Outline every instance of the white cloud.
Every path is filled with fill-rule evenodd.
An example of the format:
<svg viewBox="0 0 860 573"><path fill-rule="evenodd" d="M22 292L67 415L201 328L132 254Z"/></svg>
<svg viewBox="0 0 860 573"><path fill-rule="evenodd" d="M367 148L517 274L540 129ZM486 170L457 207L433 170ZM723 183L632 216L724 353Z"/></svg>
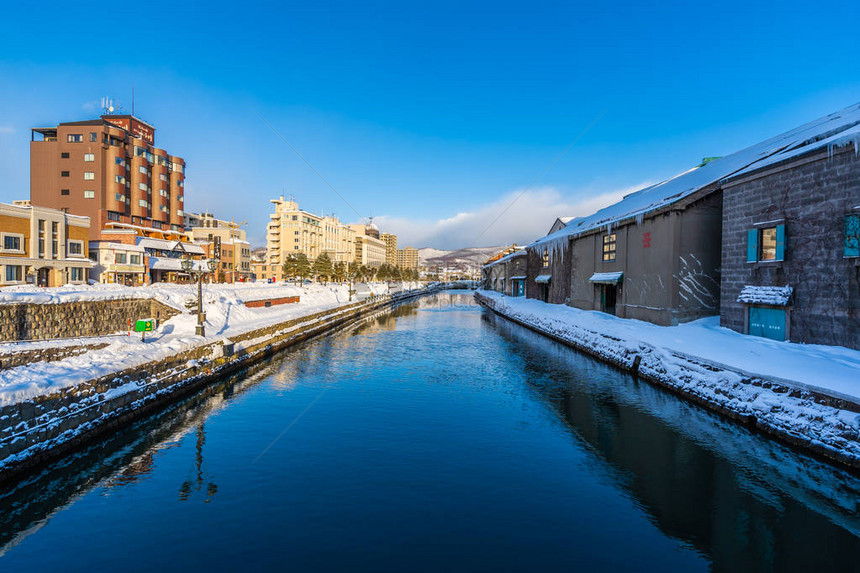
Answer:
<svg viewBox="0 0 860 573"><path fill-rule="evenodd" d="M376 217L375 221L383 231L398 234L398 246L431 247L448 250L466 247L503 245L512 243L527 244L546 234L557 217L585 216L618 201L625 195L648 185L644 183L629 188L608 192L599 192L583 197L571 198L565 197L555 188L547 187L525 191L512 191L501 198L472 212L460 212L450 217L435 221L384 216Z"/></svg>

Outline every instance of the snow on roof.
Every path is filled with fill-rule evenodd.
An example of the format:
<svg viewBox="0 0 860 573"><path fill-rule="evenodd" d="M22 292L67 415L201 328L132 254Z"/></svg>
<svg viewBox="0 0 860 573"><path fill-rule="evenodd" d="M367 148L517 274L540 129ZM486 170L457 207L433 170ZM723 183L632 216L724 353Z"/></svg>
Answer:
<svg viewBox="0 0 860 573"><path fill-rule="evenodd" d="M150 238L141 238L137 244L145 249L149 249L171 251L181 242L178 241L169 241L164 239ZM185 252L192 254L205 254L205 250L197 244L182 242L181 244Z"/></svg>
<svg viewBox="0 0 860 573"><path fill-rule="evenodd" d="M527 255L527 252L525 247L516 246L514 251L505 256L501 258L491 262L483 265L485 268L489 267L512 260L514 258Z"/></svg>
<svg viewBox="0 0 860 573"><path fill-rule="evenodd" d="M118 243L106 241L94 241L90 243L90 250L109 249L130 251L131 252L144 252L144 248L139 245L133 245L122 243Z"/></svg>
<svg viewBox="0 0 860 573"><path fill-rule="evenodd" d="M603 283L613 284L619 282L623 276L623 272L605 272L601 273L595 273L591 276L589 280L590 282Z"/></svg>
<svg viewBox="0 0 860 573"><path fill-rule="evenodd" d="M536 277L535 280L536 283L548 283L551 279L551 274L541 274Z"/></svg>
<svg viewBox="0 0 860 573"><path fill-rule="evenodd" d="M156 270L182 271L182 260L177 258L156 258L154 257L150 259L150 268ZM201 270L209 272L209 269L205 261L195 260L192 268L195 270Z"/></svg>
<svg viewBox="0 0 860 573"><path fill-rule="evenodd" d="M752 170L764 165L765 160L772 157L776 161L826 145L843 145L849 140L854 142L856 147L859 138L857 128L860 123L860 103L808 123L737 152L712 160L657 184L642 189L626 196L620 201L588 216L571 221L566 227L534 242L531 246L547 243L553 243L561 239L582 234L603 227L609 227L622 221L639 217L679 201L711 184L721 181L744 170Z"/></svg>
<svg viewBox="0 0 860 573"><path fill-rule="evenodd" d="M753 165L738 172L735 176L748 173L798 156L806 153L826 147L832 156L834 148L841 147L846 147L853 142L855 155L860 155L860 124L825 138L810 142L783 150Z"/></svg>
<svg viewBox="0 0 860 573"><path fill-rule="evenodd" d="M791 298L793 291L792 287L788 286L781 287L765 286L750 286L748 285L743 287L737 299L737 302L749 304L762 304L778 306L786 306Z"/></svg>

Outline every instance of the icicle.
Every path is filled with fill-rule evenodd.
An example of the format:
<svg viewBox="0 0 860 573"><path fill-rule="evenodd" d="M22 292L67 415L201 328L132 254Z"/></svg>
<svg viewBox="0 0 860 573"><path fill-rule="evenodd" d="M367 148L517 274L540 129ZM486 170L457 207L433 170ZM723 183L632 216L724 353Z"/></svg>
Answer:
<svg viewBox="0 0 860 573"><path fill-rule="evenodd" d="M643 222L644 218L644 213L640 212L635 217L635 221L637 226L641 226Z"/></svg>

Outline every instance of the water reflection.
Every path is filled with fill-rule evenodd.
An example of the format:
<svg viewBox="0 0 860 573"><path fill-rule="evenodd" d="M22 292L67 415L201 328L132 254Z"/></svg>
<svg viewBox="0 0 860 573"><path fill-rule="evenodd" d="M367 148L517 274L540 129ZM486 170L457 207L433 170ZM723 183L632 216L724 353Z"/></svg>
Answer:
<svg viewBox="0 0 860 573"><path fill-rule="evenodd" d="M19 482L0 489L0 557L24 538L34 533L54 515L94 488L101 487L107 495L113 490L133 485L147 479L156 468L157 459L161 453L178 447L183 437L196 429L201 436L205 419L226 407L232 398L245 392L272 374L273 367L270 361L202 390L194 395L115 433L105 436L101 440L60 460ZM202 469L202 447L205 440L198 438L198 470ZM210 497L217 491L217 485L211 488L207 485L206 490Z"/></svg>
<svg viewBox="0 0 860 573"><path fill-rule="evenodd" d="M136 550L139 558L128 568L147 569L161 562L179 568L283 567L285 554L296 569L375 570L404 563L425 570L588 569L598 565L639 570L710 565L717 571L803 571L852 570L858 542L859 479L737 426L669 394L478 308L469 292L427 296L367 318L341 333L300 345L251 370L207 389L50 467L21 483L0 492L0 543L9 565L41 564L46 547L87 545L107 563L120 563ZM96 569L86 555L74 555L69 568ZM99 531L87 518L108 524ZM625 561L627 550L638 556L636 562ZM38 537L23 541L51 521Z"/></svg>
<svg viewBox="0 0 860 573"><path fill-rule="evenodd" d="M657 388L588 359L566 347L488 313L484 320L500 333L526 361L531 389L567 424L573 436L594 451L596 463L605 468L607 477L631 493L660 529L669 535L686 541L713 559L714 570L809 571L842 570L852 567L854 553L860 546L860 481L856 477L736 425Z"/></svg>

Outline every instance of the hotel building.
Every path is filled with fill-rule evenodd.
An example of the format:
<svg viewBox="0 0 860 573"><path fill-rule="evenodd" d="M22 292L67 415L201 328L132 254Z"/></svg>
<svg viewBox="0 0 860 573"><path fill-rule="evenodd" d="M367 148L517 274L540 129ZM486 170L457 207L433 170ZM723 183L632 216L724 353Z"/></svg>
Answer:
<svg viewBox="0 0 860 573"><path fill-rule="evenodd" d="M89 240L101 240L103 229L134 228L141 235L174 240L187 239L183 232L185 160L155 146L155 128L132 115L105 115L93 120L62 123L55 127L31 128L31 186L30 195L32 204L90 218Z"/></svg>
<svg viewBox="0 0 860 573"><path fill-rule="evenodd" d="M353 225L349 226L355 231L355 262L358 264L371 267L379 267L387 262L387 249L386 244L380 237L380 233L378 227L371 222L366 225Z"/></svg>
<svg viewBox="0 0 860 573"><path fill-rule="evenodd" d="M343 262L348 263L354 260L356 234L352 228L343 224L334 216L321 216L300 209L297 202L282 197L270 201L275 205L275 212L270 215L270 220L267 226L267 250L265 264L267 278L278 278L282 280L281 268L289 254L303 253L313 262L321 253L326 253L334 263ZM277 277L270 269L277 269Z"/></svg>

